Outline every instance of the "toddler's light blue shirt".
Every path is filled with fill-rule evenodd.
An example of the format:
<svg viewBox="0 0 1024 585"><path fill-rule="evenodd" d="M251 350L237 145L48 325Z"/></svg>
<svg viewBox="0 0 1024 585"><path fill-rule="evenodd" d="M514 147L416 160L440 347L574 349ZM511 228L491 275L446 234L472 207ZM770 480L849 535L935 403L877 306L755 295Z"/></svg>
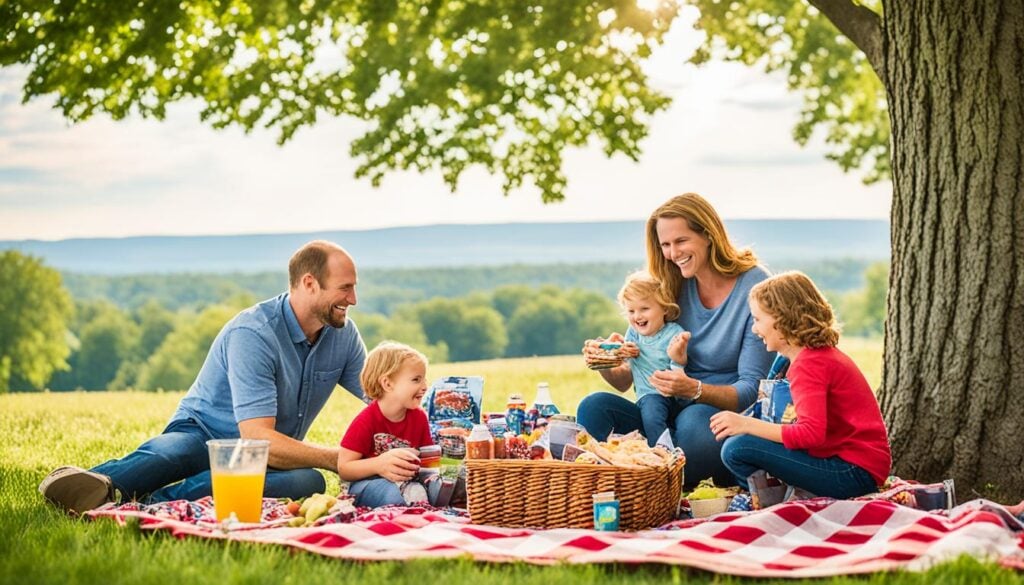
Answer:
<svg viewBox="0 0 1024 585"><path fill-rule="evenodd" d="M639 334L631 326L626 330L625 341L636 343L640 350L640 355L629 360L634 386L638 399L646 395L658 392L650 383L649 379L655 371L668 369L672 361L666 351L673 337L685 330L675 322L669 322L651 337Z"/></svg>

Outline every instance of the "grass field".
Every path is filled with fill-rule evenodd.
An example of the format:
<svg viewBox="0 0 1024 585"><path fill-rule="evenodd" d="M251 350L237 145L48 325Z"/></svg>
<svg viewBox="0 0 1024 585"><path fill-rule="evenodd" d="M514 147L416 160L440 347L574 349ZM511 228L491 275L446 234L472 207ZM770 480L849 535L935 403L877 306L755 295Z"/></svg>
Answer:
<svg viewBox="0 0 1024 585"><path fill-rule="evenodd" d="M143 534L106 521L90 522L72 519L45 505L36 490L37 483L54 467L70 463L87 467L124 454L161 429L183 393L106 393L20 394L0 396L0 426L5 446L0 452L0 583L217 583L393 583L484 583L549 584L555 582L590 583L731 583L743 580L665 566L560 566L540 568L521 564L504 565L480 564L465 560L404 563L357 563L337 561L278 547L175 539L162 534ZM573 412L581 397L602 386L599 376L582 368L579 358L571 356L439 365L430 367L430 378L453 374L485 376L485 411L502 409L509 392L523 392L530 401L538 381L548 381L557 404L566 412ZM1024 583L1018 574L967 558L918 574L892 574L831 580L836 583ZM309 433L310 441L333 444L361 404L341 391L330 402ZM877 343L859 343L846 347L877 386L881 350ZM337 477L330 477L329 484L336 489Z"/></svg>

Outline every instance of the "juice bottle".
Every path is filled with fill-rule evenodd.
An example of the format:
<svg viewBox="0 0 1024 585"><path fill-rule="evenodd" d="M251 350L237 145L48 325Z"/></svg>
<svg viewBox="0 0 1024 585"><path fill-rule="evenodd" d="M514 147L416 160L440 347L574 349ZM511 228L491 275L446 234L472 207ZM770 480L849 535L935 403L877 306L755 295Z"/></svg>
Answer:
<svg viewBox="0 0 1024 585"><path fill-rule="evenodd" d="M493 458L493 454L494 446L492 437L486 425L482 424L475 424L470 434L466 439L466 459L489 459Z"/></svg>

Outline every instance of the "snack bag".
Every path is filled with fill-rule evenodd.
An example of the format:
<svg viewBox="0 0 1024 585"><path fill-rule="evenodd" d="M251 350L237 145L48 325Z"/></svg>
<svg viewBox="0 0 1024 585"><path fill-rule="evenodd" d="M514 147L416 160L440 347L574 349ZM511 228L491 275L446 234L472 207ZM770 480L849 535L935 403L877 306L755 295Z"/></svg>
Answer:
<svg viewBox="0 0 1024 585"><path fill-rule="evenodd" d="M751 498L753 510L759 510L769 507L784 501L788 486L784 482L768 475L764 470L759 470L748 477L748 486Z"/></svg>
<svg viewBox="0 0 1024 585"><path fill-rule="evenodd" d="M434 440L438 440L437 433L442 427L470 427L474 424L480 423L483 388L483 377L446 377L436 381L424 396L421 404L427 414Z"/></svg>
<svg viewBox="0 0 1024 585"><path fill-rule="evenodd" d="M786 424L794 422L796 418L789 381L785 378L789 365L789 360L778 353L770 368L766 379L760 381L757 399L747 413L764 421L777 424Z"/></svg>

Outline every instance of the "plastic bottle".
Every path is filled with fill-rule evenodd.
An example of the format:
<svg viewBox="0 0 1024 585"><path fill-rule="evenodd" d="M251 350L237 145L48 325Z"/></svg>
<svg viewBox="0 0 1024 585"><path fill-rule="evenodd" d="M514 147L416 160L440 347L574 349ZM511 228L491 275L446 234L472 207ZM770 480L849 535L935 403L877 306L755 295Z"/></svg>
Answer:
<svg viewBox="0 0 1024 585"><path fill-rule="evenodd" d="M506 415L506 424L508 429L516 435L523 433L523 424L525 419L526 409L525 410L526 402L520 394L512 394L509 398Z"/></svg>
<svg viewBox="0 0 1024 585"><path fill-rule="evenodd" d="M536 397L534 402L534 406L538 411L539 417L548 418L559 413L558 409L553 402L550 393L550 389L547 382L542 382L538 384Z"/></svg>
<svg viewBox="0 0 1024 585"><path fill-rule="evenodd" d="M466 459L492 459L494 447L492 436L486 424L475 424L470 434L466 439Z"/></svg>

